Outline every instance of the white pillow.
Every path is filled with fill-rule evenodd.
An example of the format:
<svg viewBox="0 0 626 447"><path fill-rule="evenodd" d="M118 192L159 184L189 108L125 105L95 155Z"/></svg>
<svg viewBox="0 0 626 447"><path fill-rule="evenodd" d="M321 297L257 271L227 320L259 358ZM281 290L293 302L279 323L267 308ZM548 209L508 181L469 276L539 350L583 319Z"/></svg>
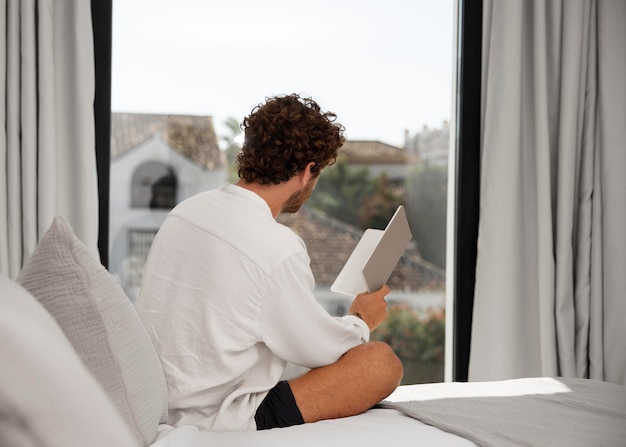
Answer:
<svg viewBox="0 0 626 447"><path fill-rule="evenodd" d="M114 277L94 257L74 234L68 223L61 217L56 217L21 271L18 280L48 311L55 319L87 367L100 383L126 422L140 445L149 445L155 440L159 423L167 421L167 390L163 370L153 345L133 306Z"/></svg>
<svg viewBox="0 0 626 447"><path fill-rule="evenodd" d="M15 447L109 447L136 446L136 442L127 426L98 383L85 367L58 325L39 303L28 292L5 276L0 276L0 445Z"/></svg>

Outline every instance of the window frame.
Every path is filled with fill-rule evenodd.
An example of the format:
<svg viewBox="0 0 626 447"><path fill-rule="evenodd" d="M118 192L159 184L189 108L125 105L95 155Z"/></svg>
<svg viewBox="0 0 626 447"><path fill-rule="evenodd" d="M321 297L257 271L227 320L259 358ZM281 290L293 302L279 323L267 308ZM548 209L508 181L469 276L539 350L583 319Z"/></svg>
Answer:
<svg viewBox="0 0 626 447"><path fill-rule="evenodd" d="M448 224L448 256L452 258L447 260L448 267L446 292L449 298L446 307L446 350L445 375L446 381L467 381L471 346L471 329L472 325L480 200L480 162L481 108L482 28L483 0L457 0L457 6L455 87L456 91L454 116L456 121L453 131L455 135L451 153L454 186L450 188L449 205L451 220Z"/></svg>
<svg viewBox="0 0 626 447"><path fill-rule="evenodd" d="M446 335L446 380L467 381L468 375L474 293L479 203L481 82L482 0L456 0L457 26L456 78L455 119L453 151L454 184L451 207L453 216L451 220L448 244L452 244L449 252L454 259L448 261L450 279L447 289L450 305L447 309L450 330ZM91 0L94 47L95 81L94 111L95 121L95 143L99 198L99 234L98 245L101 263L107 268L109 261L109 217L111 97L112 21L112 0Z"/></svg>

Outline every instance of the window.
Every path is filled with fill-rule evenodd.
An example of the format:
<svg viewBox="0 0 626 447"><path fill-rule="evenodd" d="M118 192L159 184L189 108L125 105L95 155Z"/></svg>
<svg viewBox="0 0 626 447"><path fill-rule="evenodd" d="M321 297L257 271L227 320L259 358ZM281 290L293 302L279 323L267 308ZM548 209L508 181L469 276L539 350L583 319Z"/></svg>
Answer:
<svg viewBox="0 0 626 447"><path fill-rule="evenodd" d="M124 285L124 289L135 297L141 284L142 272L152 243L156 234L157 230L149 230L129 229L128 250L126 258L127 268L127 275Z"/></svg>
<svg viewBox="0 0 626 447"><path fill-rule="evenodd" d="M176 204L176 200L177 180L172 168L162 163L150 161L139 166L135 171L132 177L131 188L131 206L137 208L153 208L172 209Z"/></svg>
<svg viewBox="0 0 626 447"><path fill-rule="evenodd" d="M344 315L350 301L329 291L329 287L366 227L382 228L400 202L406 206L414 238L390 279L391 319L373 335L390 343L405 364L405 384L443 380L446 264L446 208L453 68L454 1L322 1L312 3L272 1L229 2L217 5L213 2L144 0L114 1L113 33L112 132L121 116L133 124L124 130L126 135L142 135L124 155L112 149L111 190L119 192L111 200L110 269L129 264L119 258L141 260L133 251L135 231L156 232L172 202L233 179L233 160L238 148L239 122L256 105L272 94L297 92L311 95L323 108L338 113L338 121L346 126L348 140L336 165L325 170L311 199L299 213L279 218L305 239L317 284L316 297L331 315ZM138 166L132 176L132 209L124 209L114 198L123 196L114 181L129 165ZM185 123L175 133L151 127L156 118ZM159 174L156 165L147 171L149 147L167 169ZM124 274L133 290L139 280L132 269ZM154 188L157 192L156 208L149 205ZM205 154L202 164L194 154Z"/></svg>

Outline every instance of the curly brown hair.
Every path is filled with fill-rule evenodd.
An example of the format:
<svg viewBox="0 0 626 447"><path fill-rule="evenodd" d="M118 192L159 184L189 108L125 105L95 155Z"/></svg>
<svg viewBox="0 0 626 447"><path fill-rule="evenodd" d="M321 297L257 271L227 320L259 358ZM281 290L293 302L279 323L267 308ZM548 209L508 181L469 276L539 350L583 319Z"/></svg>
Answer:
<svg viewBox="0 0 626 447"><path fill-rule="evenodd" d="M339 149L345 141L343 125L335 122L337 116L331 112L322 112L319 106L313 99L300 97L297 93L266 98L266 102L255 107L249 116L244 119L241 127L245 136L242 148L237 157L239 177L248 182L255 182L263 184L278 184L288 180L304 169L311 162L315 163L311 171L314 176L320 175L322 169L336 161Z"/></svg>

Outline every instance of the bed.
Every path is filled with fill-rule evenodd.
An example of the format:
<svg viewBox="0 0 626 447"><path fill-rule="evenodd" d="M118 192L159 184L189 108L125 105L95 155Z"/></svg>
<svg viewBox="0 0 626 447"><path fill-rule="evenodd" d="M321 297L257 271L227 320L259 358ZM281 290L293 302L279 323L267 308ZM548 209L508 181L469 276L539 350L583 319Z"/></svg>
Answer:
<svg viewBox="0 0 626 447"><path fill-rule="evenodd" d="M546 378L525 378L505 381L467 383L459 382L402 386L381 404L361 415L300 426L257 432L216 433L204 432L190 426L175 428L162 424L154 447L204 447L218 445L224 447L247 446L338 446L353 445L363 447L384 445L389 442L400 440L418 445L449 447L476 446L626 446L626 393L624 387L604 382L582 379Z"/></svg>
<svg viewBox="0 0 626 447"><path fill-rule="evenodd" d="M379 405L357 416L274 430L224 433L204 432L192 426L170 427L167 423L167 390L160 361L138 316L116 280L77 238L65 220L59 216L41 239L15 281L0 274L0 446L23 447L121 447L304 446L383 446L388 442L447 447L474 446L626 446L626 386L586 379L537 377L474 383L444 383L401 386Z"/></svg>

